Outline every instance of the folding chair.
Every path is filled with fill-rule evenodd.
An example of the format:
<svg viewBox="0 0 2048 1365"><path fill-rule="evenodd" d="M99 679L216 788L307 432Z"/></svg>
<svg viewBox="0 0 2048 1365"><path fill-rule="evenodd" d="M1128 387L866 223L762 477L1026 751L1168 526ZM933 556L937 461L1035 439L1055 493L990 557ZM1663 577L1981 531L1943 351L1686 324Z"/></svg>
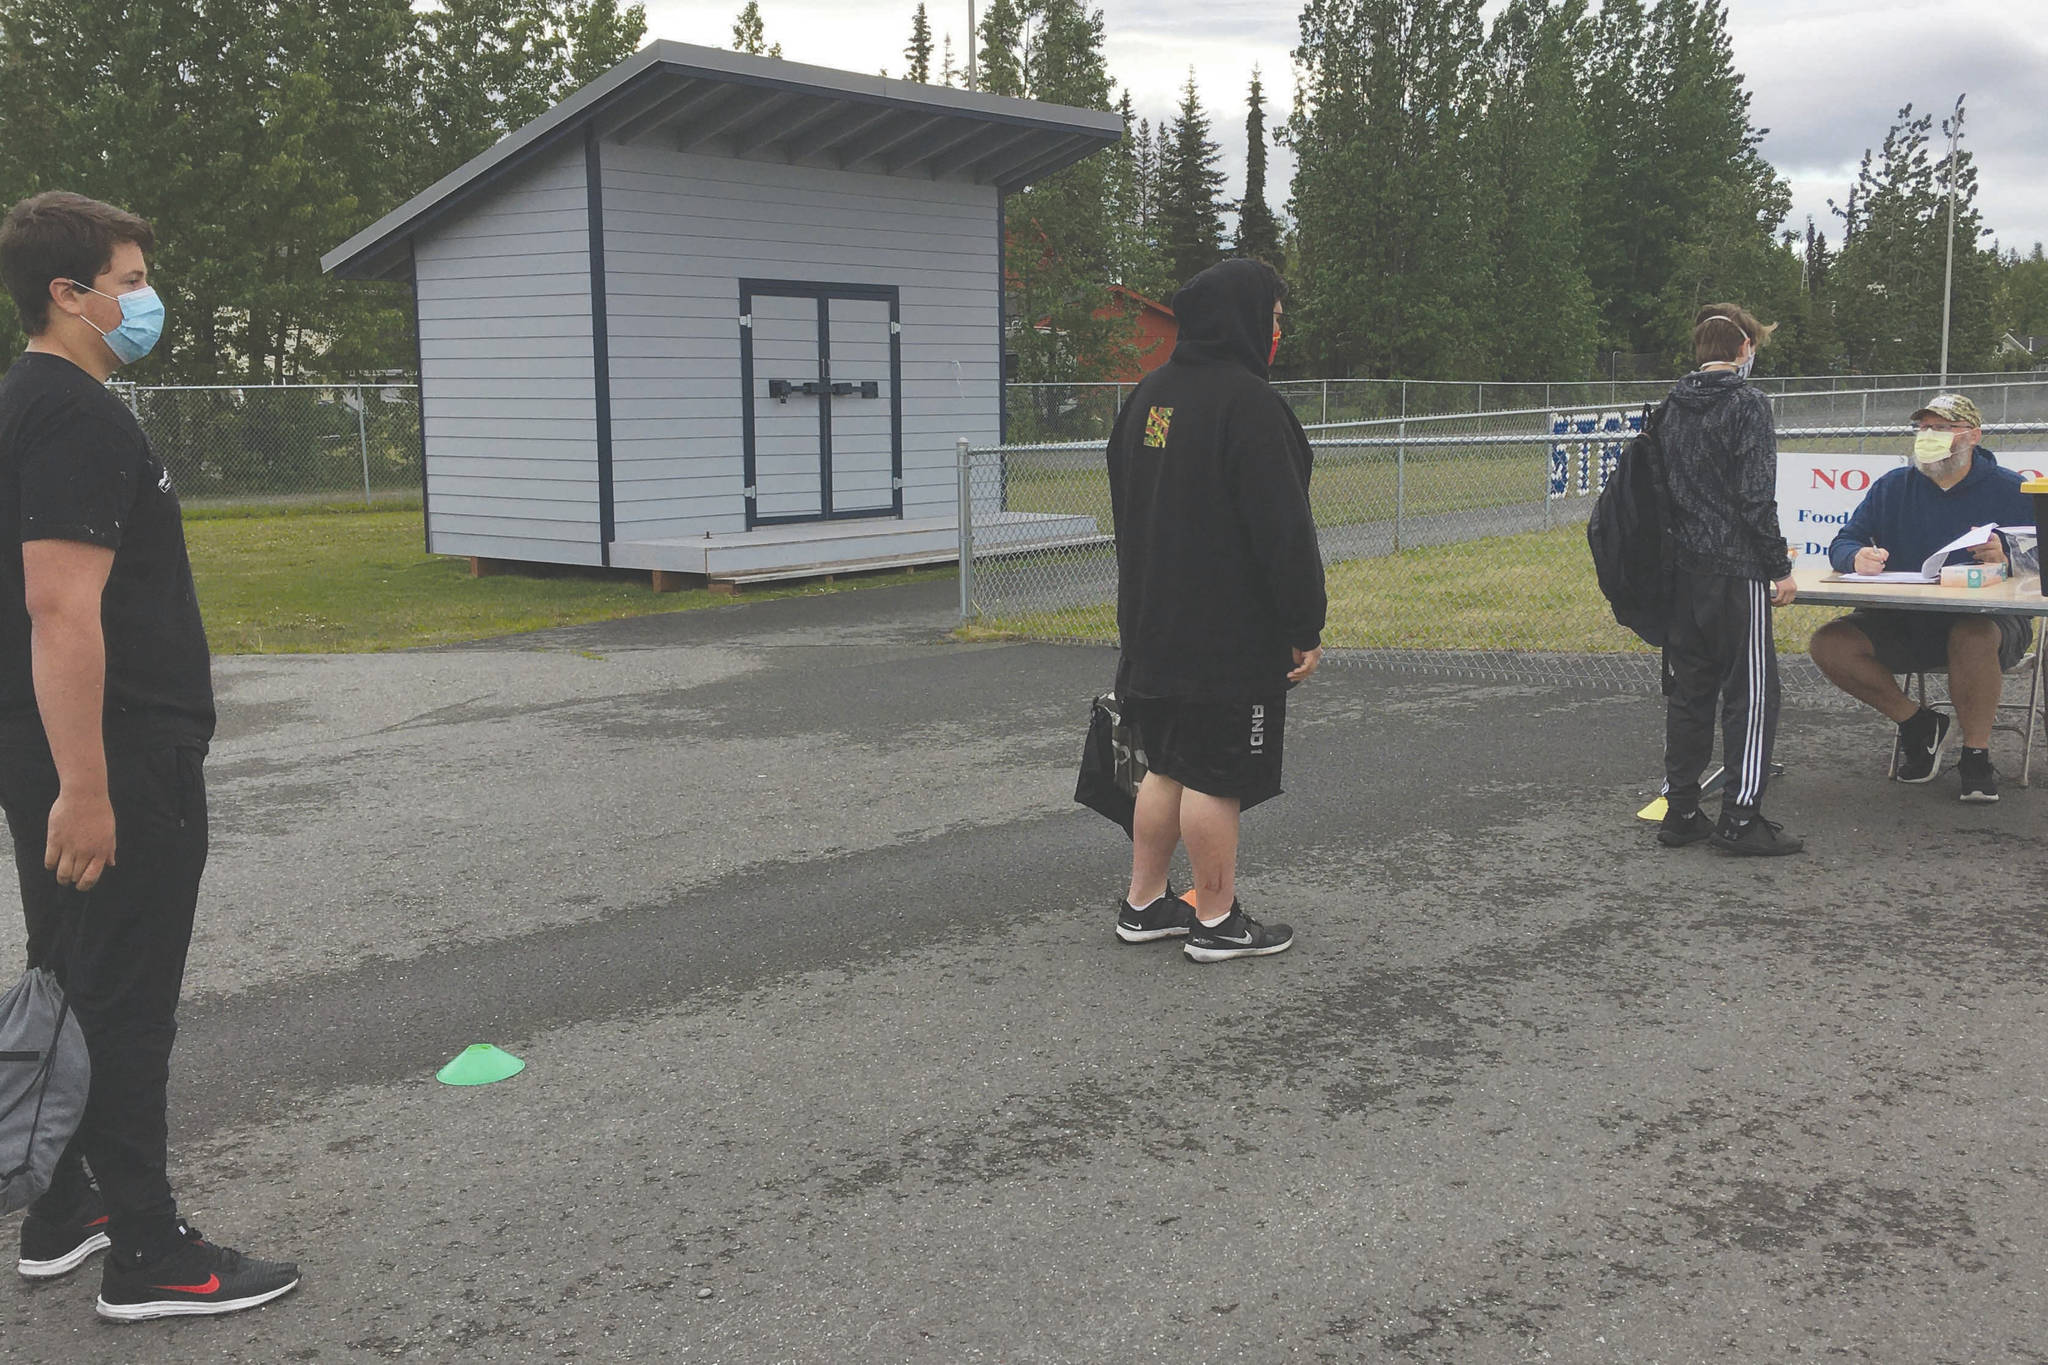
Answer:
<svg viewBox="0 0 2048 1365"><path fill-rule="evenodd" d="M1994 716L1993 732L2002 730L2023 737L2023 757L2020 782L2021 787L2030 787L2031 760L2037 735L2048 722L2048 714L2044 714L2041 642L2037 636L2036 645L2003 675L2008 679L2027 674L2026 700L2017 703L2005 701L2003 691ZM1899 677L1899 687L1920 704L1953 713L1952 705L1946 696L1934 704L1927 701L1927 671L1911 671ZM1895 776L1899 760L1898 743L1895 735L1886 778Z"/></svg>

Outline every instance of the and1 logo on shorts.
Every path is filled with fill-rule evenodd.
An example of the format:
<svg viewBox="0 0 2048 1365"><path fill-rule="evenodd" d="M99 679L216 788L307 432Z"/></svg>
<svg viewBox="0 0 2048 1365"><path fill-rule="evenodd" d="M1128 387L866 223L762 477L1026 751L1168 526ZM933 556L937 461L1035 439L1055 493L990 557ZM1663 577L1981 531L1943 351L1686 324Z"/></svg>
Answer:
<svg viewBox="0 0 2048 1365"><path fill-rule="evenodd" d="M1148 448L1165 448L1173 412L1173 407L1154 406L1149 409L1144 444Z"/></svg>
<svg viewBox="0 0 2048 1365"><path fill-rule="evenodd" d="M1249 749L1255 756L1262 753L1265 745L1266 707L1261 704L1253 704L1250 709Z"/></svg>

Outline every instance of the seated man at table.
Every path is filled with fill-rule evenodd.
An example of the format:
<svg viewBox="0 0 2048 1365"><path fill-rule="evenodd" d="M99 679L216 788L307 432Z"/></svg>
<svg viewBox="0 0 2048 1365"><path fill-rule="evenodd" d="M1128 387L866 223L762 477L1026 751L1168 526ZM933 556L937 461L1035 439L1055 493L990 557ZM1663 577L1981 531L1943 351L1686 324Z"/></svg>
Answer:
<svg viewBox="0 0 2048 1365"><path fill-rule="evenodd" d="M1840 688L1898 722L1897 779L1921 783L1935 778L1952 722L1948 716L1911 700L1900 688L1893 675L1919 671L1946 671L1963 747L1959 765L1962 801L1997 801L1997 779L1987 751L2005 671L2019 662L2031 641L2032 620L2019 615L1859 608L1815 631L1809 653L1824 674ZM1828 549L1830 562L1838 572L1875 573L1891 568L1916 571L1938 548L1980 524L2029 525L2035 513L2018 475L1998 466L1992 452L1977 444L1982 434L1979 410L1967 396L1943 393L1914 413L1913 464L1877 479ZM1951 554L1951 562L2000 563L2006 555L1995 533L1983 544Z"/></svg>

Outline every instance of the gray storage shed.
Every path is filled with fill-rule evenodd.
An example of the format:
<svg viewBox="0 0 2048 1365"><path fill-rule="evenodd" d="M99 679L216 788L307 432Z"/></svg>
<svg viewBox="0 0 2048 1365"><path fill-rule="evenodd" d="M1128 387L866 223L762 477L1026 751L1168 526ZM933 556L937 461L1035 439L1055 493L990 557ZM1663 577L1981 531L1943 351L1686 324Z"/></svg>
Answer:
<svg viewBox="0 0 2048 1365"><path fill-rule="evenodd" d="M956 440L997 443L1002 424L1002 195L1120 140L1119 116L657 41L326 255L322 266L342 278L411 281L419 346L428 550L487 559L628 567L723 578L928 559L953 548L957 531ZM1089 518L1029 517L986 507L991 539L1062 539L1093 533Z"/></svg>

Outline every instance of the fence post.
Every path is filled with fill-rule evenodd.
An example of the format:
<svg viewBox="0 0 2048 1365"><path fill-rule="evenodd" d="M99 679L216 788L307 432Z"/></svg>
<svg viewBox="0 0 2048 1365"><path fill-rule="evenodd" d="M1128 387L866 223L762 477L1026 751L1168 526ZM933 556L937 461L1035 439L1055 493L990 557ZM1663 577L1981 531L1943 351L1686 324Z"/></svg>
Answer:
<svg viewBox="0 0 2048 1365"><path fill-rule="evenodd" d="M1869 390L1865 389L1860 396L1860 411L1858 429L1856 453L1860 455L1864 449L1865 429L1868 425Z"/></svg>
<svg viewBox="0 0 2048 1365"><path fill-rule="evenodd" d="M1394 521L1393 549L1397 552L1402 548L1402 532L1405 498L1405 451L1406 419L1408 403L1408 382L1404 380L1401 387L1400 414L1402 419L1398 428L1399 443L1397 449L1396 515Z"/></svg>
<svg viewBox="0 0 2048 1365"><path fill-rule="evenodd" d="M366 399L360 384L354 391L356 401L355 405L358 417L359 441L362 465L364 500L366 507L372 503L370 467L366 428Z"/></svg>
<svg viewBox="0 0 2048 1365"><path fill-rule="evenodd" d="M1329 421L1329 380L1325 378L1320 382L1321 392L1321 422L1326 425Z"/></svg>
<svg viewBox="0 0 2048 1365"><path fill-rule="evenodd" d="M972 601L973 550L971 492L972 447L968 439L962 436L957 442L958 488L958 517L959 611L961 620L965 622L973 618Z"/></svg>

